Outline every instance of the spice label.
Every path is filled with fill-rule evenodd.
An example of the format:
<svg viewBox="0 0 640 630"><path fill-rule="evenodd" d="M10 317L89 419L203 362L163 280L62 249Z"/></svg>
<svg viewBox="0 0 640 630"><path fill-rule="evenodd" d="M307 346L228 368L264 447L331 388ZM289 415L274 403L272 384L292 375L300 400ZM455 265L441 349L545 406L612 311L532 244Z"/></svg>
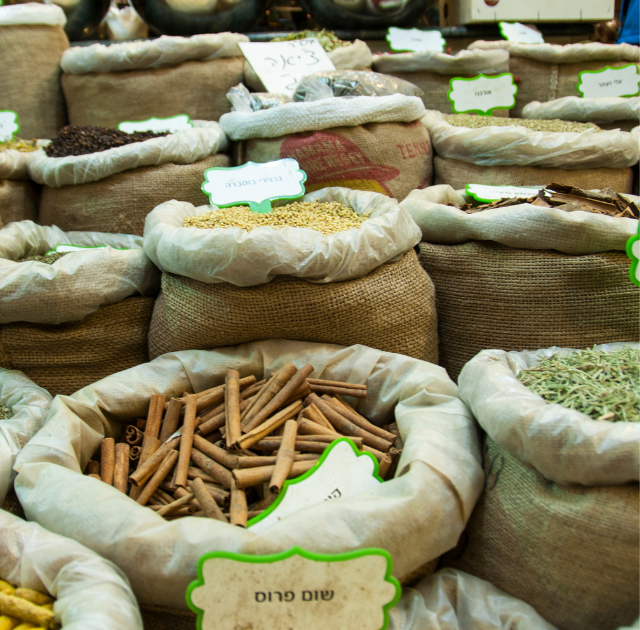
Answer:
<svg viewBox="0 0 640 630"><path fill-rule="evenodd" d="M475 78L451 78L450 83L451 90L447 94L455 113L474 113L489 115L493 110L514 108L515 100L518 89L513 80L513 76L510 72L494 76L486 76L482 74Z"/></svg>
<svg viewBox="0 0 640 630"><path fill-rule="evenodd" d="M536 195L541 190L546 186L517 187L515 186L494 186L474 184L468 184L466 187L466 193L478 201L485 203L490 203L505 198L528 198Z"/></svg>
<svg viewBox="0 0 640 630"><path fill-rule="evenodd" d="M243 54L269 92L292 96L299 81L310 74L318 72L335 70L336 69L316 37L293 41L260 43L256 42L240 42L239 46Z"/></svg>
<svg viewBox="0 0 640 630"><path fill-rule="evenodd" d="M272 630L279 628L314 630L340 629L359 630L385 630L389 624L389 610L399 601L401 590L398 581L392 575L392 557L383 549L363 549L342 554L320 555L295 547L290 550L276 555L254 556L224 552L215 552L204 555L199 561L197 571L198 579L189 586L187 592L187 604L197 615L197 630Z"/></svg>
<svg viewBox="0 0 640 630"><path fill-rule="evenodd" d="M250 161L240 167L213 167L205 171L205 181L202 186L203 192L209 196L210 203L220 207L227 207L241 205L248 205L252 211L263 213L271 211L271 201L296 199L305 194L306 173L300 169L297 161L291 158L287 158L267 163L255 163Z"/></svg>
<svg viewBox="0 0 640 630"><path fill-rule="evenodd" d="M166 118L152 118L142 121L129 121L118 123L118 129L126 133L146 132L165 133L171 133L192 128L193 124L190 120L189 116L185 114Z"/></svg>
<svg viewBox="0 0 640 630"><path fill-rule="evenodd" d="M411 51L409 52L432 51L443 52L445 48L445 40L439 30L420 30L415 28L409 29L405 29L393 27L389 27L386 39L391 49L396 52Z"/></svg>
<svg viewBox="0 0 640 630"><path fill-rule="evenodd" d="M518 43L537 44L544 43L543 35L538 31L521 23L515 22L511 23L507 22L499 22L499 27L503 38L511 42Z"/></svg>
<svg viewBox="0 0 640 630"><path fill-rule="evenodd" d="M639 265L640 257L640 223L638 229L638 234L630 238L627 243L626 249L628 257L631 259L630 275L630 279L635 285L640 286L640 269Z"/></svg>
<svg viewBox="0 0 640 630"><path fill-rule="evenodd" d="M19 131L20 127L17 121L18 117L17 113L13 111L5 110L0 112L0 142L11 141L16 133Z"/></svg>
<svg viewBox="0 0 640 630"><path fill-rule="evenodd" d="M249 521L248 526L253 533L261 533L281 520L298 511L325 501L351 498L379 485L383 481L378 475L378 463L375 457L368 453L359 452L353 442L346 437L333 442L324 452L316 465L303 475L293 480L286 481L277 499L266 511Z"/></svg>
<svg viewBox="0 0 640 630"><path fill-rule="evenodd" d="M640 92L640 72L636 64L631 64L617 68L609 67L599 71L584 71L579 73L579 80L577 89L583 98L622 97L629 97L638 95Z"/></svg>

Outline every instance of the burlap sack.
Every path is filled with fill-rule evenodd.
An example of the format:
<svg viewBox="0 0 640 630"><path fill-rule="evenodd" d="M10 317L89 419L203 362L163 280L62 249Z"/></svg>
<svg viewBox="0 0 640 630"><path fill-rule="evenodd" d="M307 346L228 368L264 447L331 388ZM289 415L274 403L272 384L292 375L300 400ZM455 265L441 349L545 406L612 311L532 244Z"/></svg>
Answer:
<svg viewBox="0 0 640 630"><path fill-rule="evenodd" d="M65 630L142 630L143 626L136 600L126 577L117 567L76 542L49 532L35 523L28 523L6 512L0 511L0 576L12 584L50 594L56 598L53 610L57 621L62 623Z"/></svg>
<svg viewBox="0 0 640 630"><path fill-rule="evenodd" d="M510 71L518 81L518 90L515 107L511 110L512 116L519 117L524 106L533 101L549 101L569 96L582 96L577 90L580 72L601 70L608 66L617 67L640 62L640 51L637 46L626 44L608 44L594 43L561 45L549 44L524 44L505 41L484 41L480 40L473 43L468 48L473 50L506 49L509 53Z"/></svg>
<svg viewBox="0 0 640 630"><path fill-rule="evenodd" d="M306 190L312 191L331 186L338 186L381 193L401 200L414 188L429 185L432 177L432 153L429 135L417 120L425 109L419 98L396 94L391 96L346 98L334 98L311 102L286 104L273 109L249 113L233 112L222 117L220 123L226 134L233 140L246 140L239 153L240 164L249 161L261 163L286 158L295 158L307 175Z"/></svg>
<svg viewBox="0 0 640 630"><path fill-rule="evenodd" d="M60 84L60 60L63 53L70 45L63 28L67 20L61 8L54 5L48 7L38 3L0 6L0 57L3 67L0 94L0 110L10 110L18 113L19 135L24 138L51 138L56 136L58 130L66 124L67 118L65 103Z"/></svg>
<svg viewBox="0 0 640 630"><path fill-rule="evenodd" d="M475 77L479 74L492 75L509 72L509 55L507 51L463 50L454 55L433 51L408 52L404 53L385 53L376 55L373 60L374 71L397 77L410 82L419 87L424 93L422 99L426 108L447 113L454 113L447 95L450 90L450 80L455 77Z"/></svg>
<svg viewBox="0 0 640 630"><path fill-rule="evenodd" d="M12 222L27 220L35 222L38 220L38 211L40 196L40 187L33 182L7 179L0 179L0 227Z"/></svg>
<svg viewBox="0 0 640 630"><path fill-rule="evenodd" d="M116 563L128 575L140 603L186 609L184 591L196 574L196 564L204 551L222 550L262 555L298 546L319 553L337 553L359 548L380 547L392 554L395 575L401 577L452 547L460 534L482 486L476 429L472 417L456 396L457 389L438 366L360 346L349 347L276 340L208 352L194 350L163 356L148 364L109 377L68 398L55 398L47 423L22 452L17 463L16 490L29 518L58 533L63 532ZM118 438L121 424L146 412L151 394L161 391L171 396L193 388L198 391L223 381L227 368L236 367L242 375L270 373L289 360L300 366L311 362L318 377L340 380L351 378L368 384L368 398L358 404L358 410L379 425L395 419L405 445L395 478L366 493L346 500L326 501L291 515L259 534L210 519L194 518L168 522L111 487L80 474L106 434Z"/></svg>
<svg viewBox="0 0 640 630"><path fill-rule="evenodd" d="M115 127L121 122L187 114L193 119L216 121L231 108L225 93L243 80L243 58L237 43L249 40L245 35L222 33L198 35L188 38L163 36L157 39L106 45L101 44L71 49L62 57L62 85L69 112L70 124Z"/></svg>

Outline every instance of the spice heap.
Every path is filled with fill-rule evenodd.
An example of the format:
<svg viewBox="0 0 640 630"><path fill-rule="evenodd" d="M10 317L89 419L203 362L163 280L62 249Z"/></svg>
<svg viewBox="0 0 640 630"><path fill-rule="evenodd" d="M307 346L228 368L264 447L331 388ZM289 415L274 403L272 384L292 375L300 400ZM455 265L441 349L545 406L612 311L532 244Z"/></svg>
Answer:
<svg viewBox="0 0 640 630"><path fill-rule="evenodd" d="M463 114L447 115L446 120L450 125L458 127L475 128L502 126L522 126L535 131L558 132L576 132L581 133L593 128L596 131L602 131L599 127L592 123L582 123L567 121L556 119L543 120L511 118Z"/></svg>
<svg viewBox="0 0 640 630"><path fill-rule="evenodd" d="M0 420L5 420L10 419L13 415L13 413L11 409L10 409L6 406L2 404L0 404ZM0 625L0 630L1 630L2 627Z"/></svg>
<svg viewBox="0 0 640 630"><path fill-rule="evenodd" d="M145 132L128 133L115 129L104 127L69 125L61 129L57 138L50 143L45 149L46 154L50 157L58 158L70 156L77 156L104 151L109 149L168 135L167 133Z"/></svg>
<svg viewBox="0 0 640 630"><path fill-rule="evenodd" d="M0 580L0 630L25 630L29 629L36 630L53 630L61 626L56 622L53 610L54 598L46 594L31 589L14 587L6 581Z"/></svg>
<svg viewBox="0 0 640 630"><path fill-rule="evenodd" d="M394 475L401 452L394 445L402 446L394 424L385 429L372 424L341 397L366 398L366 385L309 378L314 369L310 363L299 369L289 362L267 380L257 381L253 375L241 379L237 370L227 370L225 384L201 392L167 400L162 394L152 395L147 417L125 427L119 444L109 437L102 440L99 461L89 461L86 473L109 484L168 519L192 515L211 518L243 527L275 500L285 480L299 477L313 467L330 443L348 435L359 449L373 454L379 462L379 476L385 479Z"/></svg>
<svg viewBox="0 0 640 630"><path fill-rule="evenodd" d="M253 212L246 206L237 206L213 210L202 215L186 217L183 223L183 227L195 227L208 229L221 228L240 228L250 231L258 227L267 226L274 228L292 227L307 228L320 232L325 235L358 228L369 218L370 212L360 215L350 207L338 202L297 202L274 208L270 213L261 213Z"/></svg>
<svg viewBox="0 0 640 630"><path fill-rule="evenodd" d="M286 41L290 41L311 38L316 38L326 52L330 52L340 47L347 46L351 43L339 39L334 32L323 29L320 31L316 31L306 30L280 37L277 37L271 40L275 42Z"/></svg>
<svg viewBox="0 0 640 630"><path fill-rule="evenodd" d="M10 150L14 150L22 152L30 152L34 151L38 149L37 140L27 140L17 138L8 141L0 142L0 151Z"/></svg>
<svg viewBox="0 0 640 630"><path fill-rule="evenodd" d="M18 260L15 262L29 262L33 261L51 265L64 256L70 252L53 252L53 253L42 255L27 257Z"/></svg>
<svg viewBox="0 0 640 630"><path fill-rule="evenodd" d="M535 367L521 371L518 377L522 383L549 403L556 403L583 413L596 420L631 422L640 422L640 397L638 391L638 385L640 378L640 349L630 347L619 351L609 352L588 349L565 356L555 355L541 362Z"/></svg>

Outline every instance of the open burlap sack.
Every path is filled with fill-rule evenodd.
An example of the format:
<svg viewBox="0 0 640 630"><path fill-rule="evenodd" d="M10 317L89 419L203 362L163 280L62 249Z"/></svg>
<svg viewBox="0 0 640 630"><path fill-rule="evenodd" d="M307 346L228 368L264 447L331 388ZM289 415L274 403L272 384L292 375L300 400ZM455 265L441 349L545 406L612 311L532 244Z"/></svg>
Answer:
<svg viewBox="0 0 640 630"><path fill-rule="evenodd" d="M36 432L42 427L52 400L52 396L19 371L13 371L0 368L0 404L8 408L13 414L11 418L0 421L0 505L2 505L7 493L12 487L15 474L12 469L17 455L21 449Z"/></svg>
<svg viewBox="0 0 640 630"><path fill-rule="evenodd" d="M0 110L10 110L18 113L19 135L25 138L52 138L67 122L67 112L60 82L60 61L63 53L70 45L63 28L67 20L62 9L55 5L45 6L35 2L0 7L0 58L2 62L2 88L0 92Z"/></svg>
<svg viewBox="0 0 640 630"><path fill-rule="evenodd" d="M261 163L287 158L295 158L307 175L306 188L311 191L330 186L341 186L358 190L367 190L402 199L413 189L430 185L432 176L432 153L429 135L418 121L424 114L424 106L418 97L396 94L389 96L365 96L353 98L331 98L310 102L290 103L271 109L251 113L233 112L224 115L219 122L231 140L244 141L239 151L239 163L250 161Z"/></svg>
<svg viewBox="0 0 640 630"><path fill-rule="evenodd" d="M231 107L225 96L229 89L242 81L243 58L237 44L248 40L247 36L231 33L193 35L187 38L164 36L155 39L106 45L100 44L71 48L61 58L62 82L71 124L116 127L119 122L187 114L193 119L216 121Z"/></svg>
<svg viewBox="0 0 640 630"><path fill-rule="evenodd" d="M441 368L415 359L358 346L349 347L277 340L212 351L187 351L163 356L150 363L109 377L69 397L55 398L44 428L35 436L17 460L16 490L29 518L58 533L74 538L117 564L126 573L140 602L185 609L185 587L195 578L197 561L204 551L222 550L259 555L282 551L295 545L319 553L336 553L377 546L392 554L395 574L399 578L454 546L482 487L475 423L464 405L456 397L457 389ZM267 374L289 361L299 366L312 363L316 376L329 379L355 379L368 385L368 398L359 402L357 410L379 425L396 420L405 445L395 478L351 499L327 501L295 513L259 534L210 519L189 518L169 523L108 485L80 474L106 434L118 438L121 424L144 413L152 394L162 391L169 396L181 394L184 389L199 391L224 381L227 368L237 368L242 376Z"/></svg>
<svg viewBox="0 0 640 630"><path fill-rule="evenodd" d="M165 136L85 155L50 159L41 151L29 164L29 173L36 182L44 185L40 206L40 223L66 229L134 234L142 235L146 215L160 203L175 198L199 204L207 200L201 189L205 169L215 167L226 167L231 164L228 156L221 154L228 147L228 140L216 122L193 121L194 127Z"/></svg>
<svg viewBox="0 0 640 630"><path fill-rule="evenodd" d="M513 116L520 116L524 106L533 101L549 101L569 96L581 96L577 89L580 72L602 70L608 66L617 67L640 62L640 48L629 44L608 44L594 43L559 45L555 44L527 44L504 41L480 41L473 42L469 47L470 50L487 50L504 49L509 52L510 71L519 80L515 106L511 111Z"/></svg>
<svg viewBox="0 0 640 630"><path fill-rule="evenodd" d="M28 165L38 154L44 153L41 149L31 152L24 152L11 149L0 151L0 227L14 221L28 220L37 222L40 193L40 186L29 180Z"/></svg>
<svg viewBox="0 0 640 630"><path fill-rule="evenodd" d="M57 599L53 609L57 620L67 630L142 630L143 626L136 600L126 577L115 565L74 541L52 533L34 523L29 523L6 512L0 510L0 578L18 586L50 594Z"/></svg>
<svg viewBox="0 0 640 630"><path fill-rule="evenodd" d="M501 50L463 50L454 55L433 51L408 52L404 53L385 53L376 55L373 60L374 71L397 77L408 81L419 87L424 93L422 99L426 108L448 113L454 113L447 95L450 90L450 80L455 77L475 77L480 74L493 75L509 72L509 52Z"/></svg>

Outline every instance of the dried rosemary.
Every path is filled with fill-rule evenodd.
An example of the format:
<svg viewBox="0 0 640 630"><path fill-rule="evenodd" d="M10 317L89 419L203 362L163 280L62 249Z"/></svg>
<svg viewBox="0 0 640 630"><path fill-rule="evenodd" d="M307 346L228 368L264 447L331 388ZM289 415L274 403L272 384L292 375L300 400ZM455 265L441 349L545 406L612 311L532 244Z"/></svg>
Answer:
<svg viewBox="0 0 640 630"><path fill-rule="evenodd" d="M9 419L13 416L13 413L7 406L0 404L0 420L4 420Z"/></svg>
<svg viewBox="0 0 640 630"><path fill-rule="evenodd" d="M565 356L555 355L542 361L535 367L521 371L518 377L522 383L549 403L556 403L583 413L596 420L635 422L640 420L640 399L638 388L640 377L640 349L629 347L619 351L610 352L588 349Z"/></svg>

